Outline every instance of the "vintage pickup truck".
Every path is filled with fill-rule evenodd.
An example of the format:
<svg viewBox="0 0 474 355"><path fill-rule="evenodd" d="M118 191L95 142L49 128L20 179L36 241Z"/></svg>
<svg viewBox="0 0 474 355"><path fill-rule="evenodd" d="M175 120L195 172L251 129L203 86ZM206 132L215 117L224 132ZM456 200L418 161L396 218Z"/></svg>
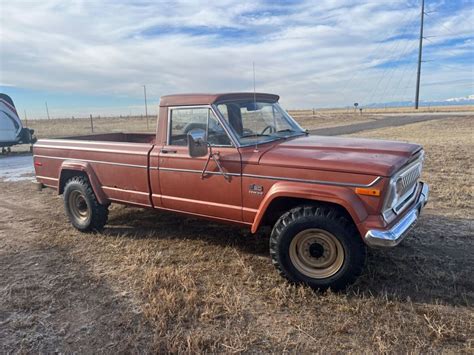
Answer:
<svg viewBox="0 0 474 355"><path fill-rule="evenodd" d="M156 134L111 133L56 139L41 139L34 146L34 163L38 185L55 188L64 198L65 210L73 226L81 231L100 231L107 222L109 204L116 203L172 211L248 227L253 234L262 226L273 227L270 238L270 255L278 271L291 282L304 283L316 289L341 289L352 283L362 271L366 256L366 247L394 247L401 241L416 221L428 198L428 186L420 180L424 156L421 145L379 140L311 136L278 104L279 96L261 93L226 93L222 94L186 94L161 97Z"/></svg>

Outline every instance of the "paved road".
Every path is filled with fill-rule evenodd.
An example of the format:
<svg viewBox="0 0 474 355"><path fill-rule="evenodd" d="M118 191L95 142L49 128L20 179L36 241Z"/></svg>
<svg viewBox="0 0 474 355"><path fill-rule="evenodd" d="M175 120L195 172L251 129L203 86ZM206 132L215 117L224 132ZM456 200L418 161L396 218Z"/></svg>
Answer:
<svg viewBox="0 0 474 355"><path fill-rule="evenodd" d="M402 116L392 116L372 120L374 121L357 123L343 126L320 128L322 129L315 129L308 131L312 134L329 136L350 134L362 131L382 128L400 126L420 122L450 118L454 116L459 117L462 115L456 115L448 114L440 115L426 114L428 115ZM474 117L474 114L468 115L464 115Z"/></svg>

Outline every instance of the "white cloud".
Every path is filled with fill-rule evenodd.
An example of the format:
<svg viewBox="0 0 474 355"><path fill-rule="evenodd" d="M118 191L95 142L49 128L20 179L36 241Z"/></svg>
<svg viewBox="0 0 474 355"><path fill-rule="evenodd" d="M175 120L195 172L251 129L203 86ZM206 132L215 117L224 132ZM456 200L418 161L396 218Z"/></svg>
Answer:
<svg viewBox="0 0 474 355"><path fill-rule="evenodd" d="M287 107L332 106L350 104L355 101L366 103L371 101L411 99L417 46L416 38L407 39L400 34L417 34L416 22L418 17L417 1L396 0L392 2L335 0L307 1L285 6L262 1L223 1L210 5L193 1L161 2L93 1L10 1L1 3L1 74L0 81L28 89L61 91L140 98L143 83L147 85L150 97L157 99L160 95L179 92L249 91L252 87L252 61L257 65L257 90L279 93ZM432 19L427 19L427 30L443 36L426 43L426 53L438 60L446 60L472 51L472 42L462 41L444 51L438 46L448 39L472 34L473 11L460 11L443 16L433 15ZM461 96L473 91L472 64L462 64L458 72L427 63L424 67L423 80L428 83L422 89L422 99ZM413 59L393 69L374 66L407 58ZM218 35L230 31L249 31L244 37ZM196 28L203 32L190 34Z"/></svg>

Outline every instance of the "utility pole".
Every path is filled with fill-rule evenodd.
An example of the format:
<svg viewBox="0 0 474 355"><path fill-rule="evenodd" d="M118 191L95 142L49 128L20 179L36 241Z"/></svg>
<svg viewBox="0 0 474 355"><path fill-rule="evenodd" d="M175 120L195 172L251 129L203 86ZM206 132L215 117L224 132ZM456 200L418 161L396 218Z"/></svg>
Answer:
<svg viewBox="0 0 474 355"><path fill-rule="evenodd" d="M149 127L148 117L147 110L147 100L146 89L146 85L143 85L144 91L145 110L146 119L147 129L148 131Z"/></svg>
<svg viewBox="0 0 474 355"><path fill-rule="evenodd" d="M415 105L415 109L419 109L419 103L420 85L421 73L422 53L423 37L424 15L424 5L425 1L423 0L422 0L421 13L421 23L420 30L419 45L418 64L417 77L416 90Z"/></svg>
<svg viewBox="0 0 474 355"><path fill-rule="evenodd" d="M90 120L91 128L91 132L94 133L94 132L93 117L91 113L90 116Z"/></svg>
<svg viewBox="0 0 474 355"><path fill-rule="evenodd" d="M46 110L48 119L50 119L49 111L47 102L45 102Z"/></svg>
<svg viewBox="0 0 474 355"><path fill-rule="evenodd" d="M25 120L25 127L28 127L28 120L26 110L24 110Z"/></svg>

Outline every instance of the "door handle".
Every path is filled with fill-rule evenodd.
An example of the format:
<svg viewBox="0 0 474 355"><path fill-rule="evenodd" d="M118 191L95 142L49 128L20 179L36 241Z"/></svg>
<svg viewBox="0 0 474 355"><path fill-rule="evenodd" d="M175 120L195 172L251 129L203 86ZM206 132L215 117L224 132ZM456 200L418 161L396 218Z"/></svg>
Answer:
<svg viewBox="0 0 474 355"><path fill-rule="evenodd" d="M167 154L170 153L174 154L178 152L176 151L178 150L168 149L163 148L162 150L161 148L161 153Z"/></svg>

